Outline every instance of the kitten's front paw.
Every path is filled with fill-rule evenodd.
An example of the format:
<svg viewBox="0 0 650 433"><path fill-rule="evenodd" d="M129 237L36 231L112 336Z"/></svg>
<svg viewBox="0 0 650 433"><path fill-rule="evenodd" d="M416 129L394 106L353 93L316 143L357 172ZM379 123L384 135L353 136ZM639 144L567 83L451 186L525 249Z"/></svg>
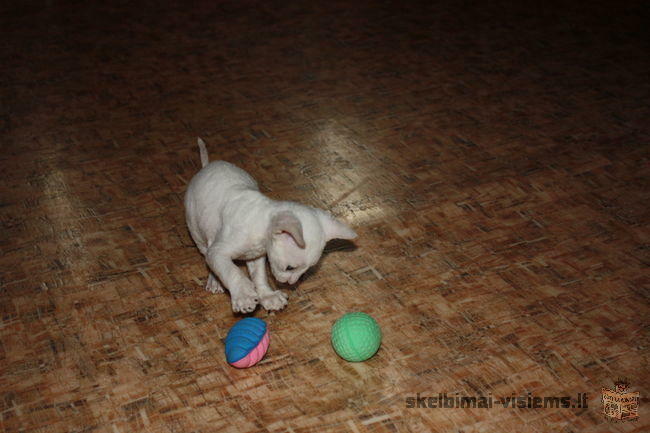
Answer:
<svg viewBox="0 0 650 433"><path fill-rule="evenodd" d="M215 277L211 274L210 273L206 284L205 289L211 292L212 293L223 293L224 291L223 287L217 278Z"/></svg>
<svg viewBox="0 0 650 433"><path fill-rule="evenodd" d="M235 292L231 291L231 298L232 308L234 312L245 313L249 313L254 311L259 301L259 296L254 290L252 283L249 282L241 287L239 291Z"/></svg>
<svg viewBox="0 0 650 433"><path fill-rule="evenodd" d="M278 290L276 290L269 294L260 297L260 302L263 307L267 310L278 310L282 309L287 305L287 301L288 295Z"/></svg>
<svg viewBox="0 0 650 433"><path fill-rule="evenodd" d="M249 313L255 310L258 303L258 296L241 295L232 299L232 306L233 312L240 313Z"/></svg>

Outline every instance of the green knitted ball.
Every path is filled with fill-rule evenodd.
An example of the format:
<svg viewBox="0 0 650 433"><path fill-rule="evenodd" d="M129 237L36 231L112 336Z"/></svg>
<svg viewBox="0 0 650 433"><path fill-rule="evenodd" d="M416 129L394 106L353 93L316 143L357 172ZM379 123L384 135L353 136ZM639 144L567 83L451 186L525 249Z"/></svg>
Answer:
<svg viewBox="0 0 650 433"><path fill-rule="evenodd" d="M374 355L377 351L381 343L381 331L379 326L375 320L370 316L361 312L354 312L345 314L335 322L332 328L331 341L333 347L337 354L347 361L356 362L365 361Z"/></svg>

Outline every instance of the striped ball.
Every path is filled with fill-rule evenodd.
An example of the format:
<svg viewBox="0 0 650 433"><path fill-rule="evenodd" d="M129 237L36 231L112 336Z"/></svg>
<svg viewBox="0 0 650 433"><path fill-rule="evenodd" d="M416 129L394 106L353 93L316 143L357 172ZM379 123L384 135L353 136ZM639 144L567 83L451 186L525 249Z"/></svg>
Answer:
<svg viewBox="0 0 650 433"><path fill-rule="evenodd" d="M264 356L269 346L269 335L266 323L262 319L249 317L239 321L231 328L226 337L225 342L225 350L227 362L231 365L238 368L247 368L252 366L259 362Z"/></svg>

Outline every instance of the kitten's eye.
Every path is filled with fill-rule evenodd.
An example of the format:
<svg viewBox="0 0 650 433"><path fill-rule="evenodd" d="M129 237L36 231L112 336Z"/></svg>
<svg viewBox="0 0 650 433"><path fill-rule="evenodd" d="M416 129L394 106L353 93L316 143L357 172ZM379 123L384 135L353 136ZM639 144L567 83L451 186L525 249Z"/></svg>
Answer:
<svg viewBox="0 0 650 433"><path fill-rule="evenodd" d="M285 270L286 271L291 271L296 269L295 267L291 266L287 266Z"/></svg>

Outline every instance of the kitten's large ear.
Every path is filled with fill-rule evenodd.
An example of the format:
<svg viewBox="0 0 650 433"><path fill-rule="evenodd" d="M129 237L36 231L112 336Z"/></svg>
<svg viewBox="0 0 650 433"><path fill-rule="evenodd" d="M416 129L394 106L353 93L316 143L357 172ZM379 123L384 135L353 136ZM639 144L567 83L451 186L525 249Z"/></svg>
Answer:
<svg viewBox="0 0 650 433"><path fill-rule="evenodd" d="M318 215L327 240L336 239L353 239L357 237L357 234L346 224L336 219L326 211L319 210Z"/></svg>
<svg viewBox="0 0 650 433"><path fill-rule="evenodd" d="M271 231L274 236L282 233L286 233L292 236L297 245L301 248L305 248L305 242L303 236L303 231L301 222L291 211L282 211L273 216L271 223Z"/></svg>

